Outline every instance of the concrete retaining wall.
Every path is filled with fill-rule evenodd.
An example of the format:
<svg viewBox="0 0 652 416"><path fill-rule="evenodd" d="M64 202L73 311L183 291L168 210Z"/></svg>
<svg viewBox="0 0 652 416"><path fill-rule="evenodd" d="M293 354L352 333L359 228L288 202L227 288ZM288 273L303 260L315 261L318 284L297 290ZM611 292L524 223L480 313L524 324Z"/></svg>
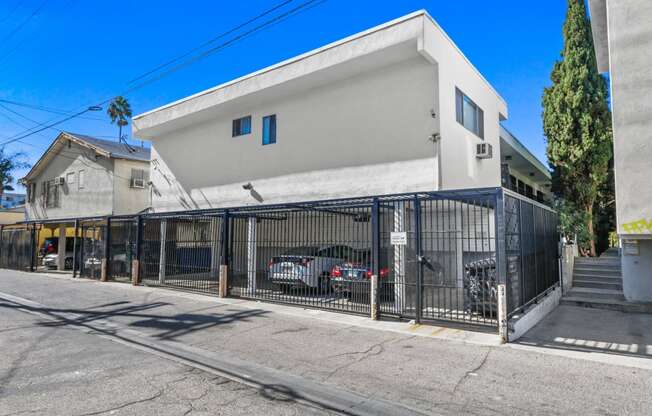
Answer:
<svg viewBox="0 0 652 416"><path fill-rule="evenodd" d="M517 340L537 324L550 313L559 305L562 295L562 291L560 287L556 287L550 291L547 296L540 300L539 303L534 304L521 314L511 319L509 325L508 342L513 342Z"/></svg>

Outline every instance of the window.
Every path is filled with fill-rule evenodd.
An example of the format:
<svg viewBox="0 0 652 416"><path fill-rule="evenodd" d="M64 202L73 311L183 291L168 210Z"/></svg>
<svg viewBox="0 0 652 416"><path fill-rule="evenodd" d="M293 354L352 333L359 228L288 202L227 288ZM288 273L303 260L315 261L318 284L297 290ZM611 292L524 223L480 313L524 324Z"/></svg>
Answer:
<svg viewBox="0 0 652 416"><path fill-rule="evenodd" d="M69 186L70 185L75 183L75 172L68 172L66 176L66 182Z"/></svg>
<svg viewBox="0 0 652 416"><path fill-rule="evenodd" d="M483 110L479 107L467 96L458 89L456 87L456 120L468 130L472 132L484 140L484 115Z"/></svg>
<svg viewBox="0 0 652 416"><path fill-rule="evenodd" d="M78 176L78 189L83 189L85 186L85 170L80 170Z"/></svg>
<svg viewBox="0 0 652 416"><path fill-rule="evenodd" d="M263 133L262 144L265 145L276 143L276 115L272 115L263 117Z"/></svg>
<svg viewBox="0 0 652 416"><path fill-rule="evenodd" d="M36 183L29 183L27 187L27 200L32 203L35 201L36 197Z"/></svg>
<svg viewBox="0 0 652 416"><path fill-rule="evenodd" d="M526 185L526 190L525 194L528 198L533 199L534 199L534 194L532 186L528 185Z"/></svg>
<svg viewBox="0 0 652 416"><path fill-rule="evenodd" d="M44 182L45 198L45 204L46 208L52 208L59 207L59 187L57 183L57 178Z"/></svg>
<svg viewBox="0 0 652 416"><path fill-rule="evenodd" d="M518 192L517 178L512 175L510 175L510 184L509 189L510 189L515 192Z"/></svg>
<svg viewBox="0 0 652 416"><path fill-rule="evenodd" d="M133 188L144 188L145 186L145 173L143 169L131 169L131 177L130 186Z"/></svg>
<svg viewBox="0 0 652 416"><path fill-rule="evenodd" d="M233 120L232 129L232 137L249 134L251 133L251 116L247 116L239 119Z"/></svg>
<svg viewBox="0 0 652 416"><path fill-rule="evenodd" d="M524 182L520 180L518 180L518 190L517 190L519 194L524 195L526 194L526 186Z"/></svg>

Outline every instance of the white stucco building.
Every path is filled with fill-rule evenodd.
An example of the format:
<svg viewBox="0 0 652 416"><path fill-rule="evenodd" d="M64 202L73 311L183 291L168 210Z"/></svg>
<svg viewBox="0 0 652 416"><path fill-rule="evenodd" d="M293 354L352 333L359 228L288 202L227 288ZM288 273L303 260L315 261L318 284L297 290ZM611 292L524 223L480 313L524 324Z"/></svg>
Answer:
<svg viewBox="0 0 652 416"><path fill-rule="evenodd" d="M133 135L152 142L151 162L152 206L154 211L225 207L436 190L507 186L539 199L548 199L550 173L514 136L500 126L508 116L508 105L425 11L419 11L135 117L132 124Z"/></svg>
<svg viewBox="0 0 652 416"><path fill-rule="evenodd" d="M652 148L652 48L652 3L648 0L589 0L592 27L598 67L602 73L608 72L610 77L614 140L614 165L618 232L623 247L622 266L624 295L628 300L652 302L652 187L649 177Z"/></svg>
<svg viewBox="0 0 652 416"><path fill-rule="evenodd" d="M61 132L20 183L27 188L26 219L31 221L80 218L137 213L149 208L150 192L148 184L149 168L149 149L140 147L129 146L116 142L73 133Z"/></svg>

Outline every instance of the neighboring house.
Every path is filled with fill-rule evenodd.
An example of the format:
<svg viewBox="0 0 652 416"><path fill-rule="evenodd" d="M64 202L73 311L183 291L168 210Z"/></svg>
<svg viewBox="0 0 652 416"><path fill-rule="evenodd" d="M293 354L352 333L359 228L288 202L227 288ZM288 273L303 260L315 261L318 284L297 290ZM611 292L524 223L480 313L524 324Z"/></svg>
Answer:
<svg viewBox="0 0 652 416"><path fill-rule="evenodd" d="M4 208L0 209L0 225L13 224L25 221L25 205L18 205L10 208Z"/></svg>
<svg viewBox="0 0 652 416"><path fill-rule="evenodd" d="M148 183L150 151L146 148L128 146L124 144L73 133L61 132L38 161L21 181L27 189L26 215L28 220L72 219L78 217L88 217L139 213L149 207L150 193Z"/></svg>
<svg viewBox="0 0 652 416"><path fill-rule="evenodd" d="M549 199L550 172L515 138L500 125L508 116L507 104L427 13L419 11L135 117L133 121L133 135L152 141L152 210L157 211L236 206L435 190L507 186L540 201Z"/></svg>
<svg viewBox="0 0 652 416"><path fill-rule="evenodd" d="M6 209L12 208L16 206L25 204L26 196L25 194L6 192L4 192L0 198L0 207Z"/></svg>
<svg viewBox="0 0 652 416"><path fill-rule="evenodd" d="M617 230L623 246L622 266L624 295L628 300L652 302L652 186L650 182L650 156L652 152L652 32L652 2L648 0L589 0L592 28L598 67L601 72L609 72L611 87L611 98L613 117L614 147L614 165L616 189Z"/></svg>

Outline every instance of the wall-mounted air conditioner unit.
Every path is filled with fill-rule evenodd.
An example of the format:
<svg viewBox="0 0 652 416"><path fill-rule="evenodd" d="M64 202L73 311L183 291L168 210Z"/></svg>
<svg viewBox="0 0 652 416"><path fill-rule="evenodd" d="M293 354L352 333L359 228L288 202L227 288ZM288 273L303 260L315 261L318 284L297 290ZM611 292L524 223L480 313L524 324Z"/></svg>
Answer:
<svg viewBox="0 0 652 416"><path fill-rule="evenodd" d="M493 157L492 145L488 143L478 143L476 146L476 157L479 159L489 159Z"/></svg>
<svg viewBox="0 0 652 416"><path fill-rule="evenodd" d="M144 179L136 178L132 178L131 181L130 186L133 188L144 188L145 186L145 184Z"/></svg>
<svg viewBox="0 0 652 416"><path fill-rule="evenodd" d="M57 177L55 180L55 185L62 186L66 185L65 184L65 177L61 176L63 177Z"/></svg>

